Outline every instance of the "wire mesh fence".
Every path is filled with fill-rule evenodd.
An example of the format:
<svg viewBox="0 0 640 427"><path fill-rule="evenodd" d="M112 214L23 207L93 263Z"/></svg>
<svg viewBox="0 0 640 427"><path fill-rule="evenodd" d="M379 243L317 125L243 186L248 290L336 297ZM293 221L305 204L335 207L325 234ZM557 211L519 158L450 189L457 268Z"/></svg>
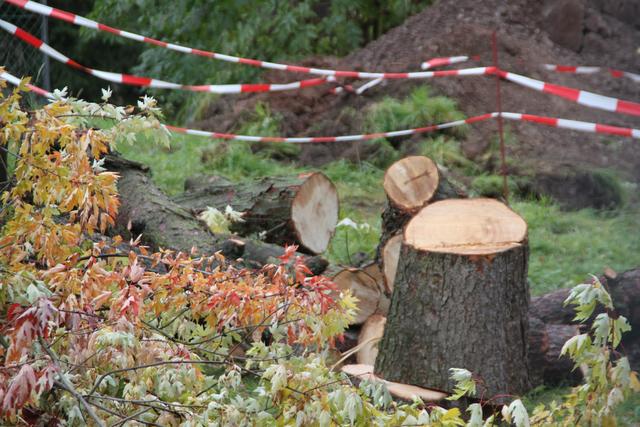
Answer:
<svg viewBox="0 0 640 427"><path fill-rule="evenodd" d="M49 90L51 89L49 59L37 50L4 31L0 31L0 66L5 67L7 71L17 76L31 76L33 82ZM46 42L48 41L48 25L47 18L42 16L19 9L4 2L0 2L0 18L9 22L42 39ZM40 0L40 3L46 4L46 1Z"/></svg>

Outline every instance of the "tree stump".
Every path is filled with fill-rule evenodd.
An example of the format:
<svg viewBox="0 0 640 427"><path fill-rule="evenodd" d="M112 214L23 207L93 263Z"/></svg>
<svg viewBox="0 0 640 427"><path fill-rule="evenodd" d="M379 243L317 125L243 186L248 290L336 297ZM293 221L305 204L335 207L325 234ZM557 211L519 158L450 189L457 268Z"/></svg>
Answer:
<svg viewBox="0 0 640 427"><path fill-rule="evenodd" d="M483 384L477 391L486 398L500 394L519 395L529 389L527 358L528 314L529 294L526 280L528 251L526 240L527 226L523 219L500 202L489 199L451 199L427 205L406 226L388 319L376 362L376 372L387 380L447 391L453 390L454 384L450 379L450 368L465 368L482 378Z"/></svg>
<svg viewBox="0 0 640 427"><path fill-rule="evenodd" d="M175 198L175 202L197 214L211 206L223 211L228 204L236 211L243 212L243 222L234 222L230 228L232 232L245 236L263 233L265 242L281 245L288 244L298 244L301 251L317 254L325 251L336 227L339 207L337 191L334 185L324 174L319 172L294 176L264 178L253 182L241 183L232 183L221 177L202 177L200 182L194 178L189 179L186 184L187 192Z"/></svg>
<svg viewBox="0 0 640 427"><path fill-rule="evenodd" d="M457 198L465 195L462 191L451 184L444 176L436 164L430 158L423 156L408 156L391 165L385 173L383 186L388 199L382 214L381 236L376 255L376 259L385 273L386 287L391 290L394 282L389 279L388 269L385 265L384 254L388 242L403 232L404 227L415 214L428 203L451 198ZM395 267L389 267L392 272Z"/></svg>

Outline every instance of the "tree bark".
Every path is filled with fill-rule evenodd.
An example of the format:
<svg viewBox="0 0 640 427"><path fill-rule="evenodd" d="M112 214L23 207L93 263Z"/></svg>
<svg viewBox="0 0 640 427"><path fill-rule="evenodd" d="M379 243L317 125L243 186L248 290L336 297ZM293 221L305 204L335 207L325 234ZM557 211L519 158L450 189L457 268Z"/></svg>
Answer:
<svg viewBox="0 0 640 427"><path fill-rule="evenodd" d="M529 389L527 350L529 292L526 278L528 257L526 238L526 225L522 219L499 202L486 199L470 200L448 200L426 206L406 227L385 333L380 345L375 371L387 380L447 391L453 390L455 384L450 378L450 368L466 368L483 379L483 385L478 392L486 397L505 394L520 395Z"/></svg>
<svg viewBox="0 0 640 427"><path fill-rule="evenodd" d="M252 268L259 268L268 263L278 263L277 257L284 253L284 248L257 241L239 238L231 235L214 235L188 211L172 201L153 184L147 166L111 155L106 157L105 164L106 169L119 173L118 188L121 204L117 221L118 231L124 236L128 229L133 238L141 234L143 241L154 249L162 248L188 252L194 247L202 254L209 255L221 250L224 255L233 261L236 257L245 266ZM314 274L321 274L329 263L321 257L308 257L304 258Z"/></svg>
<svg viewBox="0 0 640 427"><path fill-rule="evenodd" d="M245 236L263 233L265 242L281 245L288 244L297 244L302 251L317 254L325 251L333 234L337 222L339 209L337 191L332 182L321 172L293 176L264 178L253 182L243 183L232 183L221 177L195 177L188 180L185 186L187 192L173 199L174 202L199 214L209 206L223 211L229 204L235 211L243 212L243 222L233 222L230 228L232 232Z"/></svg>

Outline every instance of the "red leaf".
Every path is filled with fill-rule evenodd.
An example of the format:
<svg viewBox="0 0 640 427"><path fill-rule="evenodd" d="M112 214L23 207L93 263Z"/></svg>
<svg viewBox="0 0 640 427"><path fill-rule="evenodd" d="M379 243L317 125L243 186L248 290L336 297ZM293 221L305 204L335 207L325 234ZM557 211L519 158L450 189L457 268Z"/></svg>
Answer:
<svg viewBox="0 0 640 427"><path fill-rule="evenodd" d="M5 395L2 404L2 412L9 413L14 413L27 403L36 383L36 376L32 366L26 363L14 378Z"/></svg>

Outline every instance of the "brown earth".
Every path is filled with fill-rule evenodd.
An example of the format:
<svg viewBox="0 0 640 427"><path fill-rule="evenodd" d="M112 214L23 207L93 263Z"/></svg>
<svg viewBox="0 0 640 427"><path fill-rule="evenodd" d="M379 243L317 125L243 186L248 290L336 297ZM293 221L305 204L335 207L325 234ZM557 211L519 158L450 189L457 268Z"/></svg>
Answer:
<svg viewBox="0 0 640 427"><path fill-rule="evenodd" d="M441 0L365 47L344 58L311 58L304 64L332 68L374 71L419 71L421 62L432 57L459 55L480 55L478 63L460 64L457 68L492 64L491 34L497 30L499 65L504 69L545 81L633 101L640 101L640 84L625 78L611 78L607 74L583 75L558 74L543 70L538 64L599 65L640 73L640 3L636 0L511 0L507 1ZM385 96L402 97L425 81L385 81L360 96L346 93L335 95L329 94L326 87L308 89L298 92L253 95L222 99L210 106L205 119L193 125L222 132L231 131L252 110L256 102L266 102L274 112L283 116L282 135L336 135L361 132L365 107ZM508 146L512 173L552 172L559 169L600 167L614 169L629 180L640 181L640 147L638 141L625 138L600 136L524 123L507 122L507 127L517 142ZM563 99L540 93L502 81L503 111L520 112L640 128L640 118L587 108ZM433 93L454 98L463 112L469 116L496 111L496 81L492 76L450 77L428 80ZM340 157L353 158L360 144L333 143L305 146L300 161L312 164L321 164ZM464 152L472 159L482 153L496 136L496 122L474 124L463 143ZM296 80L290 74L269 72L263 75L265 81L279 82Z"/></svg>

